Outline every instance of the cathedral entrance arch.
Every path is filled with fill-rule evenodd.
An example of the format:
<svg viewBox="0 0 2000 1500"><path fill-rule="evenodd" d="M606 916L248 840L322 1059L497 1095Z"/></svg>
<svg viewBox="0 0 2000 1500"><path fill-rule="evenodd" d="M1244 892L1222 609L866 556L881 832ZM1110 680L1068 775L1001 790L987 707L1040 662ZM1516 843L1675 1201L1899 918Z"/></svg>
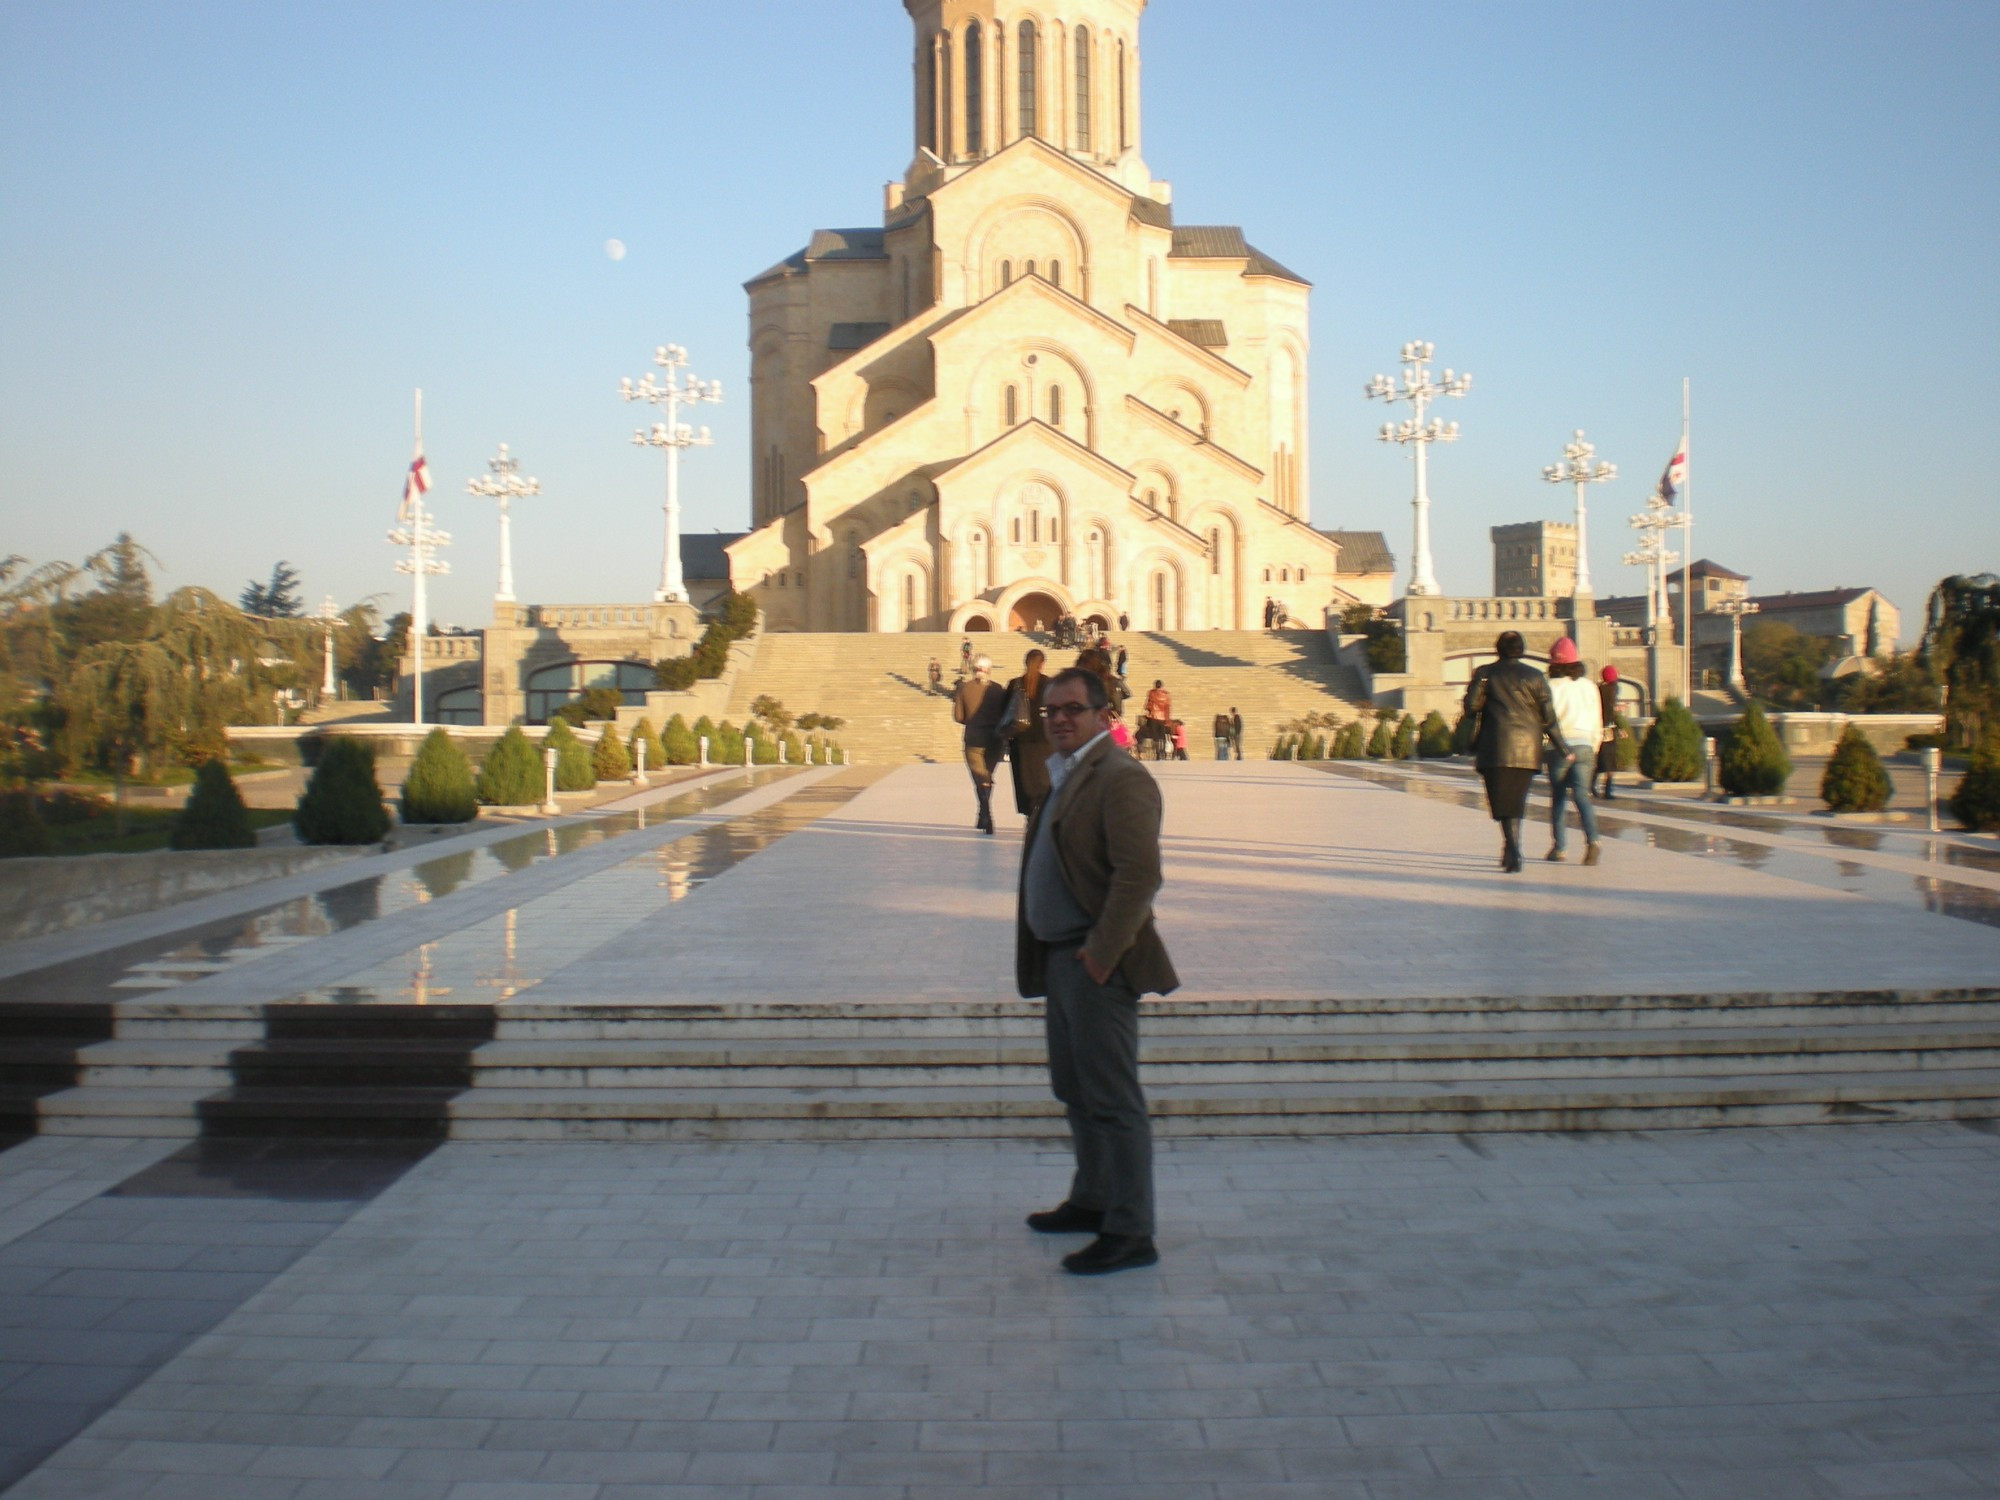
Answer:
<svg viewBox="0 0 2000 1500"><path fill-rule="evenodd" d="M1028 593L1015 601L1009 613L1009 628L1018 632L1042 633L1052 631L1063 610L1059 602L1047 593Z"/></svg>

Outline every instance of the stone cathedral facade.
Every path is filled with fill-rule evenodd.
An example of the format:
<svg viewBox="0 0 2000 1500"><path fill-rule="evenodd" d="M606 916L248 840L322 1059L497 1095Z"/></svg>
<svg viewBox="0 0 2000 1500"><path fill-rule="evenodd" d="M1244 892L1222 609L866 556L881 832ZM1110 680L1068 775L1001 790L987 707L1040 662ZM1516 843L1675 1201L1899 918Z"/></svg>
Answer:
<svg viewBox="0 0 2000 1500"><path fill-rule="evenodd" d="M886 191L882 227L818 230L803 249L748 283L753 396L753 530L727 545L729 582L759 599L772 630L956 631L1037 628L1063 612L1150 629L1255 628L1269 598L1306 624L1357 598L1386 603L1389 581L1378 537L1352 537L1366 563L1343 566L1343 535L1312 528L1307 478L1308 283L1248 243L1239 228L1177 224L1170 189L1143 161L1140 26L1146 0L904 0L915 27L914 161Z"/></svg>

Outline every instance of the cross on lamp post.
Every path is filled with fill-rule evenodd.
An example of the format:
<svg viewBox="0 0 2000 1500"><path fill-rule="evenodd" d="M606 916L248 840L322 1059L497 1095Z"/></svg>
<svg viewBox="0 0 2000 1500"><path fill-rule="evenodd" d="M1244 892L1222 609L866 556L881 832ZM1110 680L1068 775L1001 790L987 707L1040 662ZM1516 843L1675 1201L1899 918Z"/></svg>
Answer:
<svg viewBox="0 0 2000 1500"><path fill-rule="evenodd" d="M1617 467L1612 463L1595 461L1595 447L1586 440L1584 430L1578 429L1564 451L1563 462L1543 468L1543 478L1550 483L1572 483L1575 489L1576 564L1573 597L1591 597L1594 592L1589 574L1586 495L1589 484L1609 482L1617 478Z"/></svg>
<svg viewBox="0 0 2000 1500"><path fill-rule="evenodd" d="M1744 617L1760 613L1760 605L1747 599L1727 598L1719 601L1713 606L1713 611L1730 617L1732 631L1729 676L1729 686L1740 692L1748 692L1742 668L1742 634ZM1692 623L1690 614L1690 646L1692 635Z"/></svg>
<svg viewBox="0 0 2000 1500"><path fill-rule="evenodd" d="M626 401L644 401L664 411L665 420L635 431L632 443L667 450L664 553L656 602L685 602L686 596L679 545L680 517L678 490L678 465L681 449L713 444L708 427L695 429L679 421L679 407L722 402L721 382L704 382L682 373L687 363L687 351L679 345L658 346L653 362L667 373L662 381L649 372L637 383L628 378L620 379L620 395Z"/></svg>
<svg viewBox="0 0 2000 1500"><path fill-rule="evenodd" d="M507 443L500 443L497 457L488 461L491 477L468 480L467 493L477 497L497 499L499 508L499 531L500 557L496 600L510 602L515 600L511 554L510 505L512 499L540 495L538 479L519 477L519 461L512 457Z"/></svg>
<svg viewBox="0 0 2000 1500"><path fill-rule="evenodd" d="M1424 419L1429 403L1443 396L1461 397L1471 388L1471 374L1445 369L1441 382L1432 380L1428 366L1434 355L1434 344L1422 340L1404 344L1399 360L1405 366L1400 383L1379 373L1364 388L1366 397L1391 403L1408 402L1413 415L1399 423L1385 422L1378 433L1379 440L1412 447L1415 473L1413 553L1408 595L1435 595L1440 592L1433 569L1430 542L1426 452L1430 444L1455 442L1459 436L1459 424Z"/></svg>

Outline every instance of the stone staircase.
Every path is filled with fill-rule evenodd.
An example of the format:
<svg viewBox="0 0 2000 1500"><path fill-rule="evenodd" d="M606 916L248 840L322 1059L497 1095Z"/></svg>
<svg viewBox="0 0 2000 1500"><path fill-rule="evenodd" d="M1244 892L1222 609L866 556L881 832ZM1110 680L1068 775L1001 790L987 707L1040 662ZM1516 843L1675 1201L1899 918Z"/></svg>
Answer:
<svg viewBox="0 0 2000 1500"><path fill-rule="evenodd" d="M77 1085L35 1100L41 1133L131 1136L290 1134L507 1140L784 1140L1056 1137L1063 1125L1045 1084L1040 1007L1030 1002L704 1005L536 1005L520 999L501 1006L452 1006L448 1017L416 1017L409 1008L291 1004L200 1014L165 1003L124 1009L115 1039L76 1048ZM1159 1134L1174 1136L1625 1129L2000 1117L2000 989L1916 993L1498 998L1475 1000L1147 1001L1143 1065Z"/></svg>
<svg viewBox="0 0 2000 1500"><path fill-rule="evenodd" d="M956 761L961 740L946 700L927 691L927 667L934 655L945 669L947 686L955 679L960 637L937 634L836 634L772 633L761 637L755 663L739 677L729 702L728 716L740 726L757 696L770 694L794 713L815 711L837 715L848 721L837 737L851 753L872 764L917 760ZM1365 696L1355 672L1338 664L1323 631L1268 631L1132 632L1118 638L1129 652L1127 680L1139 698L1158 679L1172 691L1177 714L1190 726L1190 754L1214 754L1208 728L1215 713L1235 706L1245 718L1247 754L1266 754L1279 724L1317 710L1349 717L1365 708ZM998 681L1017 675L1026 650L1047 643L1022 635L972 635L975 650L993 656ZM1055 666L1067 665L1075 653L1049 651Z"/></svg>

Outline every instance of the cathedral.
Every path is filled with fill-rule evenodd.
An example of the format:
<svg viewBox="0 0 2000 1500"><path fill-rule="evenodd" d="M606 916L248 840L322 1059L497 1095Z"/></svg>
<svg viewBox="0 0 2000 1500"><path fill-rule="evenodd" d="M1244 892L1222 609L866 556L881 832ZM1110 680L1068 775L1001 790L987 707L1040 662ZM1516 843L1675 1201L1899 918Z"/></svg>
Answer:
<svg viewBox="0 0 2000 1500"><path fill-rule="evenodd" d="M1146 0L904 0L914 24L914 157L903 179L886 187L882 227L816 230L807 246L748 283L752 361L753 529L725 546L728 582L757 598L770 629L804 631L993 631L1044 628L1060 614L1153 630L1254 629L1273 600L1304 624L1355 601L1387 603L1392 565L1376 535L1320 531L1311 526L1306 446L1310 285L1228 227L1177 224L1169 185L1154 179L1142 156L1140 21Z"/></svg>

